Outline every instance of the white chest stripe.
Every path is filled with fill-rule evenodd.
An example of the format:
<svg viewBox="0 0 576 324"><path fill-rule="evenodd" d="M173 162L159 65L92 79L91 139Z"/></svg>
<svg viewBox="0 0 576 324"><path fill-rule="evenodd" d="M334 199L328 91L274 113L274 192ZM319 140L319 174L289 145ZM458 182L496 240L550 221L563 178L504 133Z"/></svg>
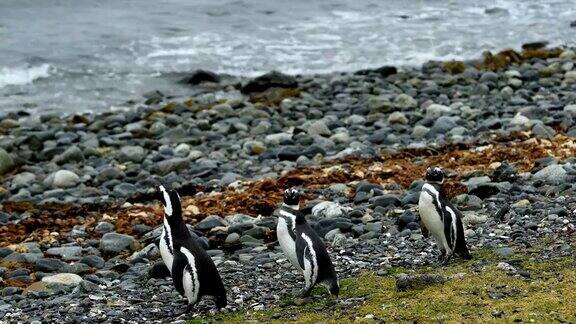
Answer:
<svg viewBox="0 0 576 324"><path fill-rule="evenodd" d="M457 217L455 213L450 207L446 207L446 210L451 214L451 218L452 236L451 248L454 249L456 245L457 233L457 226L456 217Z"/></svg>
<svg viewBox="0 0 576 324"><path fill-rule="evenodd" d="M164 210L167 216L172 216L173 212L173 210L171 200L169 195L164 186L160 186L160 190L162 191L163 197L166 204L166 205L164 208Z"/></svg>
<svg viewBox="0 0 576 324"><path fill-rule="evenodd" d="M439 198L440 194L439 193L434 186L433 186L429 184L424 184L423 188L421 189L423 190L425 189L433 193L433 197L432 197L440 208L442 211L442 207L443 207Z"/></svg>
<svg viewBox="0 0 576 324"><path fill-rule="evenodd" d="M191 252L187 249L181 246L180 251L184 254L188 261L188 265L185 267L183 275L183 283L185 292L188 299L191 304L197 302L200 285L197 271L195 263L195 258Z"/></svg>
<svg viewBox="0 0 576 324"><path fill-rule="evenodd" d="M309 287L315 283L318 277L318 265L315 251L313 247L313 243L309 236L303 233L302 237L305 241L307 245L304 252L304 273L306 281L307 287ZM310 253L309 254L309 258L306 257L306 252Z"/></svg>
<svg viewBox="0 0 576 324"><path fill-rule="evenodd" d="M291 225L291 229L294 230L295 230L295 219L296 219L295 215L284 210L280 210L279 214L282 216L284 216L290 218L292 220Z"/></svg>
<svg viewBox="0 0 576 324"><path fill-rule="evenodd" d="M164 227L164 231L166 232L167 242L168 240L168 245L172 251L173 248L172 243L172 237L170 229L170 226L166 218L166 216L163 221Z"/></svg>
<svg viewBox="0 0 576 324"><path fill-rule="evenodd" d="M173 258L173 249L172 236L170 231L170 227L168 226L166 218L164 218L164 224L162 234L161 233L159 248L161 256L165 264L171 273L172 270Z"/></svg>

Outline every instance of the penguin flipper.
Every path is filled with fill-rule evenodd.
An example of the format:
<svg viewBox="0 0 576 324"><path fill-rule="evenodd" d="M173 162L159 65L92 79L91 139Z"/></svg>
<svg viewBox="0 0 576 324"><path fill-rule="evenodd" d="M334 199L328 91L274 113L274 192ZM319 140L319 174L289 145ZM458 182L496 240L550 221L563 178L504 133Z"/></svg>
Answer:
<svg viewBox="0 0 576 324"><path fill-rule="evenodd" d="M183 274L187 265L187 260L184 254L180 251L175 249L174 252L174 258L172 267L172 271L173 283L175 287L179 294L185 297L185 292L183 284Z"/></svg>
<svg viewBox="0 0 576 324"><path fill-rule="evenodd" d="M296 238L295 245L295 246L297 258L298 263L300 267L300 269L304 269L305 265L304 266L305 251L307 247L306 243L299 233L298 234Z"/></svg>
<svg viewBox="0 0 576 324"><path fill-rule="evenodd" d="M457 222L457 227L458 225L457 231L458 231L457 235L455 251L461 258L468 260L472 259L472 257L467 247L465 240L464 229L462 221L460 217L458 217Z"/></svg>
<svg viewBox="0 0 576 324"><path fill-rule="evenodd" d="M452 249L452 253L456 253L461 257L468 260L472 258L467 248L465 240L464 229L462 220L463 216L461 212L452 205L451 203L447 202L446 205L447 211L449 210L453 213L446 212L450 218L450 241L448 241ZM445 222L445 230L447 224Z"/></svg>
<svg viewBox="0 0 576 324"><path fill-rule="evenodd" d="M456 220L454 217L457 217L454 212L451 206L446 205L443 211L442 219L444 227L444 233L447 244L451 251L447 251L447 254L453 253L456 245L456 233L453 224Z"/></svg>

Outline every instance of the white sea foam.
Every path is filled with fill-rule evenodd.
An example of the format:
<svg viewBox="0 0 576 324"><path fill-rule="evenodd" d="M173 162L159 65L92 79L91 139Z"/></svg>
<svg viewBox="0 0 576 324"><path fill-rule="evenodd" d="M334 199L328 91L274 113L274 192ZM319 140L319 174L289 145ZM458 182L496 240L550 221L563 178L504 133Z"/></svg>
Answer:
<svg viewBox="0 0 576 324"><path fill-rule="evenodd" d="M9 67L0 67L0 88L10 85L24 85L32 82L37 79L49 77L51 73L53 73L54 69L51 65L47 64L41 64L43 65L28 67L19 67L15 68Z"/></svg>

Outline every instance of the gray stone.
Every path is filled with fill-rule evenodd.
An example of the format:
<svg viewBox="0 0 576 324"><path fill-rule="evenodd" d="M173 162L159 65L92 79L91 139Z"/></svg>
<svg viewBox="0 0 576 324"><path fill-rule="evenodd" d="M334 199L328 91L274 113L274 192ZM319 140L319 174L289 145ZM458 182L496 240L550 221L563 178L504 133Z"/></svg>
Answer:
<svg viewBox="0 0 576 324"><path fill-rule="evenodd" d="M458 126L454 121L453 118L446 116L440 116L435 122L432 128L431 129L429 134L435 135L438 134L444 134L448 132L454 128Z"/></svg>
<svg viewBox="0 0 576 324"><path fill-rule="evenodd" d="M15 167L14 162L10 154L2 148L0 148L0 175L2 175L10 171Z"/></svg>
<svg viewBox="0 0 576 324"><path fill-rule="evenodd" d="M240 243L240 235L237 233L229 233L225 240L225 244L228 245L232 245Z"/></svg>
<svg viewBox="0 0 576 324"><path fill-rule="evenodd" d="M486 215L481 215L477 213L473 212L463 212L464 216L462 220L464 224L471 225L476 225L484 223L488 220Z"/></svg>
<svg viewBox="0 0 576 324"><path fill-rule="evenodd" d="M190 160L186 158L172 158L167 160L159 162L156 164L156 168L158 172L162 175L165 175L173 171L177 171L186 168L189 164Z"/></svg>
<svg viewBox="0 0 576 324"><path fill-rule="evenodd" d="M312 123L308 126L307 132L310 136L311 135L330 136L332 133L329 128L328 128L324 122L324 121L319 120Z"/></svg>
<svg viewBox="0 0 576 324"><path fill-rule="evenodd" d="M83 263L77 262L70 264L65 267L65 272L77 274L82 275L80 274L85 274L90 272L90 267L87 265Z"/></svg>
<svg viewBox="0 0 576 324"><path fill-rule="evenodd" d="M426 108L426 116L434 119L438 118L443 115L449 114L453 111L450 107L438 104L432 104Z"/></svg>
<svg viewBox="0 0 576 324"><path fill-rule="evenodd" d="M334 228L336 229L330 230L327 234L326 232L325 236L324 236L327 241L333 241L336 235L338 234L342 234L341 230L338 228Z"/></svg>
<svg viewBox="0 0 576 324"><path fill-rule="evenodd" d="M42 278L42 282L44 282L50 284L74 285L78 285L82 280L82 279L79 275L70 273L62 273L54 275L48 276Z"/></svg>
<svg viewBox="0 0 576 324"><path fill-rule="evenodd" d="M514 118L511 119L510 124L515 125L517 125L527 127L531 125L532 124L531 120L527 117L518 112L514 117Z"/></svg>
<svg viewBox="0 0 576 324"><path fill-rule="evenodd" d="M566 105L563 110L568 113L574 115L576 115L576 104L569 104L571 105Z"/></svg>
<svg viewBox="0 0 576 324"><path fill-rule="evenodd" d="M406 94L399 94L394 100L393 104L396 108L403 109L409 109L416 108L418 103L414 98Z"/></svg>
<svg viewBox="0 0 576 324"><path fill-rule="evenodd" d="M120 149L120 151L118 155L118 159L122 162L131 162L138 163L142 161L145 157L145 149L139 146L125 146Z"/></svg>
<svg viewBox="0 0 576 324"><path fill-rule="evenodd" d="M496 73L491 71L487 71L482 74L479 80L481 82L494 82L498 81L499 75Z"/></svg>
<svg viewBox="0 0 576 324"><path fill-rule="evenodd" d="M130 183L122 183L117 185L115 185L113 190L113 194L118 197L127 197L131 196L135 194L137 190L136 186Z"/></svg>
<svg viewBox="0 0 576 324"><path fill-rule="evenodd" d="M253 237L257 239L261 239L265 238L269 230L267 227L259 226L254 226L254 227L244 232L245 235L248 235Z"/></svg>
<svg viewBox="0 0 576 324"><path fill-rule="evenodd" d="M228 216L227 217L226 215L225 220L231 227L233 226L242 225L247 224L245 225L250 225L254 224L257 220L257 219L251 216L246 215L242 214L236 214Z"/></svg>
<svg viewBox="0 0 576 324"><path fill-rule="evenodd" d="M552 164L538 171L533 177L538 180L542 180L547 182L551 184L556 184L561 183L564 179L567 173L565 169L560 165L556 164Z"/></svg>
<svg viewBox="0 0 576 324"><path fill-rule="evenodd" d="M396 196L387 194L386 195L378 196L371 199L370 198L370 203L371 203L373 208L379 207L377 206L384 207L401 206L401 201Z"/></svg>
<svg viewBox="0 0 576 324"><path fill-rule="evenodd" d="M110 180L118 179L124 177L125 175L123 171L117 167L113 166L107 166L98 172L97 179L100 181L104 182Z"/></svg>
<svg viewBox="0 0 576 324"><path fill-rule="evenodd" d="M263 153L267 150L265 144L259 141L246 141L243 146L243 148L248 154L253 155L258 155Z"/></svg>
<svg viewBox="0 0 576 324"><path fill-rule="evenodd" d="M536 123L533 127L531 132L535 135L540 138L546 138L550 139L553 138L556 133L554 129L541 123Z"/></svg>
<svg viewBox="0 0 576 324"><path fill-rule="evenodd" d="M191 147L190 145L185 143L180 143L174 150L174 154L178 157L185 157L189 155L191 151Z"/></svg>
<svg viewBox="0 0 576 324"><path fill-rule="evenodd" d="M94 228L95 231L101 234L109 233L110 232L114 231L114 225L108 222L99 222Z"/></svg>
<svg viewBox="0 0 576 324"><path fill-rule="evenodd" d="M34 183L36 179L36 175L30 172L24 172L17 174L12 180L11 187L14 188L20 188L30 186Z"/></svg>
<svg viewBox="0 0 576 324"><path fill-rule="evenodd" d="M34 267L36 271L47 272L57 272L66 267L67 265L66 263L60 260L52 258L40 258L34 263Z"/></svg>
<svg viewBox="0 0 576 324"><path fill-rule="evenodd" d="M222 185L225 186L229 185L235 181L243 179L243 176L239 174L231 172L227 172L222 176L221 181L220 179Z"/></svg>
<svg viewBox="0 0 576 324"><path fill-rule="evenodd" d="M401 124L405 125L408 124L409 121L405 114L401 112L397 111L390 114L388 118L388 123L391 124Z"/></svg>
<svg viewBox="0 0 576 324"><path fill-rule="evenodd" d="M85 160L85 159L84 155L82 151L78 146L74 145L75 146L71 146L62 153L54 158L54 162L61 164L76 162L81 162Z"/></svg>
<svg viewBox="0 0 576 324"><path fill-rule="evenodd" d="M210 215L204 219L194 226L196 230L204 231L208 231L215 227L222 226L226 226L228 225L225 220L220 217L221 216L214 215Z"/></svg>
<svg viewBox="0 0 576 324"><path fill-rule="evenodd" d="M312 209L312 215L317 216L315 217L330 218L341 217L345 212L344 208L337 203L328 201L324 201L315 205Z"/></svg>
<svg viewBox="0 0 576 324"><path fill-rule="evenodd" d="M4 258L4 261L9 261L24 262L33 263L44 256L43 253L21 253L15 252L10 254Z"/></svg>
<svg viewBox="0 0 576 324"><path fill-rule="evenodd" d="M82 252L82 248L78 246L71 246L67 247L61 247L49 248L45 253L46 255L51 256L57 256L61 258L66 259L75 258L80 256Z"/></svg>
<svg viewBox="0 0 576 324"><path fill-rule="evenodd" d="M468 188L468 190L470 190L478 186L478 185L487 183L491 182L491 181L490 177L486 176L482 176L478 177L473 177L467 180L465 183Z"/></svg>
<svg viewBox="0 0 576 324"><path fill-rule="evenodd" d="M347 237L343 234L336 234L333 239L332 242L332 246L335 247L344 247L347 241Z"/></svg>
<svg viewBox="0 0 576 324"><path fill-rule="evenodd" d="M375 112L384 112L382 113L390 112L395 110L393 103L391 102L387 96L372 96L367 100L367 105L370 111Z"/></svg>
<svg viewBox="0 0 576 324"><path fill-rule="evenodd" d="M428 134L430 130L429 128L422 125L417 125L413 128L412 133L412 137L416 138L417 139L423 138Z"/></svg>
<svg viewBox="0 0 576 324"><path fill-rule="evenodd" d="M374 223L369 223L365 224L364 229L367 231L377 233L381 233L382 231L382 227L383 223L381 222L372 222Z"/></svg>
<svg viewBox="0 0 576 324"><path fill-rule="evenodd" d="M82 257L80 260L80 262L94 268L100 269L104 268L105 264L105 260L102 258L98 256L94 255L89 255Z"/></svg>
<svg viewBox="0 0 576 324"><path fill-rule="evenodd" d="M53 177L52 186L56 188L68 188L76 186L80 181L80 177L73 172L68 170L60 170L55 173L54 173Z"/></svg>
<svg viewBox="0 0 576 324"><path fill-rule="evenodd" d="M116 254L124 251L133 250L137 249L137 243L135 239L131 236L123 234L113 232L104 234L100 242L100 248L104 254Z"/></svg>

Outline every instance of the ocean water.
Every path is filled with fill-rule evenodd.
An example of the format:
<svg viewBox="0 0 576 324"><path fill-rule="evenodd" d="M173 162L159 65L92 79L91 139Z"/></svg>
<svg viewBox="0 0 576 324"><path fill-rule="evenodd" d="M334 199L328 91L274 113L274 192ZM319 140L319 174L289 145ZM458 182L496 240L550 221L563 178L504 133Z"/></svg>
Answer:
<svg viewBox="0 0 576 324"><path fill-rule="evenodd" d="M570 28L570 22L576 20L576 2L569 0L357 0L159 0L1 0L0 5L0 112L17 110L73 112L98 111L126 106L127 100L139 100L144 92L157 89L170 94L185 94L188 89L174 83L174 73L187 72L199 68L239 75L251 76L274 69L289 73L307 74L354 70L385 65L415 66L432 59L476 58L485 50L497 50L509 47L519 48L522 43L546 40L554 45L561 44L573 45L576 40L576 28Z"/></svg>

